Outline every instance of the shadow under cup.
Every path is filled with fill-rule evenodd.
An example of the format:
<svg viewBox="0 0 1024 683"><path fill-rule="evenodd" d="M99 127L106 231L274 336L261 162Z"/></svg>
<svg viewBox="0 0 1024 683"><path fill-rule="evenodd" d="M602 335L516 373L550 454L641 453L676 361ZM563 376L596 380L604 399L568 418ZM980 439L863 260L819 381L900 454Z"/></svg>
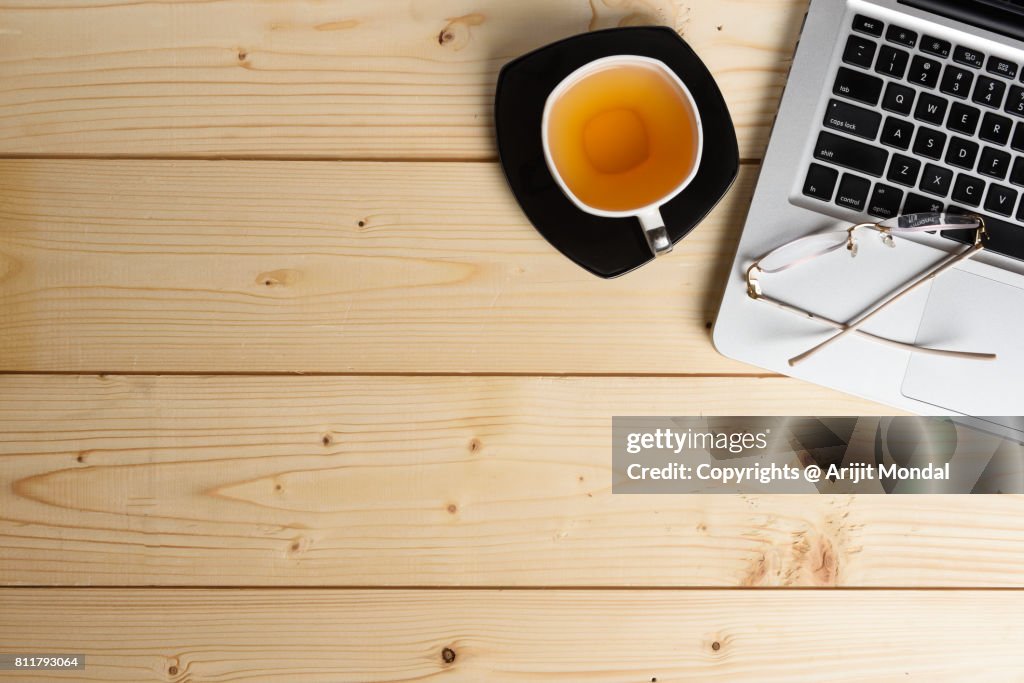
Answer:
<svg viewBox="0 0 1024 683"><path fill-rule="evenodd" d="M657 256L673 250L658 207L684 189L693 180L699 165L703 140L700 115L685 84L661 61L634 55L616 55L587 63L565 78L548 96L542 121L542 138L547 166L566 196L582 211L605 217L637 217L652 252Z"/></svg>
<svg viewBox="0 0 1024 683"><path fill-rule="evenodd" d="M543 118L550 95L573 73L606 57L645 57L662 63L687 88L700 121L701 141L690 182L660 206L667 243L674 244L692 231L725 194L738 174L739 158L735 133L725 101L706 66L672 29L665 27L626 27L597 31L571 37L527 54L505 65L500 72L495 97L495 125L499 159L510 189L528 219L550 244L583 268L600 277L612 279L655 259L652 249L638 223L638 214L578 205L576 196L558 179L545 151ZM611 172L636 162L633 145L622 145L595 161ZM592 135L600 142L602 125L614 131L631 123L614 121L615 116L598 124Z"/></svg>

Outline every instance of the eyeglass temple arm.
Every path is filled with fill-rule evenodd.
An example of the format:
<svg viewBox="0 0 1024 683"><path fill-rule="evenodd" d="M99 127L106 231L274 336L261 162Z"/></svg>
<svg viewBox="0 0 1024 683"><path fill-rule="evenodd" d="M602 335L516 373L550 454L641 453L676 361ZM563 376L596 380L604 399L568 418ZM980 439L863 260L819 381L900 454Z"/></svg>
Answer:
<svg viewBox="0 0 1024 683"><path fill-rule="evenodd" d="M936 356L960 358L970 360L980 360L991 361L998 357L994 354L941 349L932 348L899 341L873 334L862 329L856 329L854 333L870 341L901 350ZM772 305L782 310L790 312L803 318L816 321L840 331L846 329L848 325L799 308L762 294L752 298Z"/></svg>
<svg viewBox="0 0 1024 683"><path fill-rule="evenodd" d="M948 258L942 262L934 269L889 297L877 306L847 325L844 329L810 349L788 360L789 366L794 367L840 339L856 331L876 315L892 304L934 279L944 272L958 263L968 259L984 248L981 237L984 233L983 226L979 231L974 244L961 252Z"/></svg>

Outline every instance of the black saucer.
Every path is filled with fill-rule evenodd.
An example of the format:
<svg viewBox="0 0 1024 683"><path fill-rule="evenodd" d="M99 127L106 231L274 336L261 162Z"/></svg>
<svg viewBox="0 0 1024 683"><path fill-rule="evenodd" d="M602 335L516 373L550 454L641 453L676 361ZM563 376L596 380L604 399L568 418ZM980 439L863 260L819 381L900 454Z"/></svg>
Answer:
<svg viewBox="0 0 1024 683"><path fill-rule="evenodd" d="M575 36L531 52L505 65L499 75L494 106L499 158L511 189L527 217L546 240L583 268L603 278L617 277L654 259L636 218L600 218L579 210L562 192L546 167L541 140L541 121L546 98L561 80L579 67L598 58L620 54L645 56L660 60L676 72L689 89L701 114L704 137L703 155L698 173L689 187L661 208L673 244L688 234L722 198L735 179L739 166L738 147L732 122L724 100L707 67L674 31L666 27L632 27L609 29Z"/></svg>

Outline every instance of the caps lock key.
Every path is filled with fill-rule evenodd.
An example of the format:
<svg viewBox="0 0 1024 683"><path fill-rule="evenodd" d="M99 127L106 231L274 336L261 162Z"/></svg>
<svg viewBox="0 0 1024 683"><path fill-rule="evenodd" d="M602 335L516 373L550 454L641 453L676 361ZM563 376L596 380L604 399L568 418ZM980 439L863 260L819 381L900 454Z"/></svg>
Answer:
<svg viewBox="0 0 1024 683"><path fill-rule="evenodd" d="M879 113L833 99L829 103L823 122L824 126L838 130L870 140L874 140L881 124L882 117Z"/></svg>

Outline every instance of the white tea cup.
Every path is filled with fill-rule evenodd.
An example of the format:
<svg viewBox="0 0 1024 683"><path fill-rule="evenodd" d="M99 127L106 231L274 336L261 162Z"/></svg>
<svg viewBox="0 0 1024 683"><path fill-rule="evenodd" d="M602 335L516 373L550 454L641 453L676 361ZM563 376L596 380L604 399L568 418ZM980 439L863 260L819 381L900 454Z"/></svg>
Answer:
<svg viewBox="0 0 1024 683"><path fill-rule="evenodd" d="M542 140L545 159L549 170L563 192L580 210L593 215L611 218L637 217L652 253L657 256L670 252L672 247L660 208L676 196L692 182L698 171L703 151L703 131L700 113L688 88L674 71L661 61L639 55L615 55L594 60L578 68L563 79L547 97L542 117ZM591 100L602 97L601 88L617 82L625 89L640 92L637 85L647 75L637 72L609 74L612 70L640 69L658 74L657 87L659 96L673 99L671 114L680 118L670 121L664 115L665 109L645 111L644 107L654 107L650 99L616 103L610 111L626 115L604 118L601 141L613 145L622 140L639 141L647 146L646 156L638 157L636 150L626 150L629 162L639 160L633 167L609 172L598 170L596 165L586 170L603 188L613 190L634 183L633 194L641 193L646 189L658 193L635 206L617 206L612 209L595 206L599 201L595 198L586 201L578 196L565 177L570 166L579 167L586 154L586 131L592 120L568 140L559 139L569 134L563 130L552 130L558 108L580 85L589 82ZM671 167L672 175L655 183L637 184L657 170L643 165L656 163ZM665 158L678 143L691 153L689 158L683 153ZM610 121L623 121L632 128L619 134ZM556 146L570 149L561 157L552 148ZM678 181L666 190L660 186L679 177ZM594 121L606 112L597 112ZM577 163L569 164L570 155Z"/></svg>

